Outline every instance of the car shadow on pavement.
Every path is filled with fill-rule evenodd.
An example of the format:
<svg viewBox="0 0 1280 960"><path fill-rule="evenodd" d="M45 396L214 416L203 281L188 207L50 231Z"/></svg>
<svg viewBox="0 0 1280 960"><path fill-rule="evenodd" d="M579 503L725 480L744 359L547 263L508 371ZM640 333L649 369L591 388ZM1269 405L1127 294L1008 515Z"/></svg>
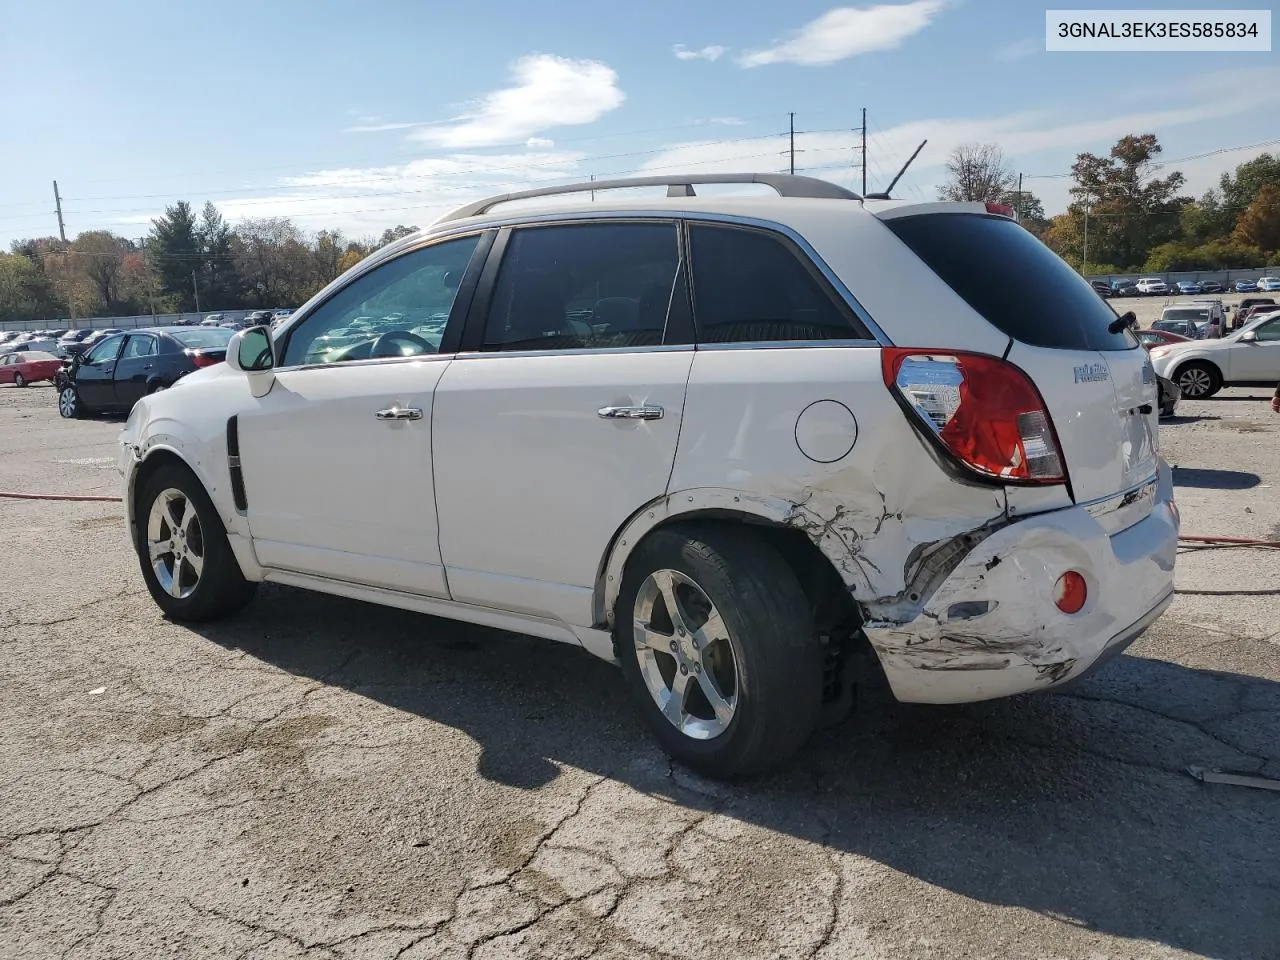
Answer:
<svg viewBox="0 0 1280 960"><path fill-rule="evenodd" d="M1280 749L1273 735L1280 708L1280 683L1125 656L1068 692L949 707L900 704L874 686L850 722L817 734L790 768L771 776L731 784L707 780L670 763L655 747L614 668L570 646L266 584L253 604L235 620L199 626L199 633L223 647L467 734L480 746L479 775L510 787L534 791L557 779L562 765L582 769L656 796L876 861L900 873L984 903L1025 909L1081 928L1231 960L1277 955L1280 826L1275 793L1199 783L1186 774L1188 764L1280 775Z"/></svg>
<svg viewBox="0 0 1280 960"><path fill-rule="evenodd" d="M1255 473L1241 471L1206 468L1190 468L1174 466L1172 470L1173 487L1184 487L1208 489L1235 490L1251 489L1261 484L1261 478Z"/></svg>

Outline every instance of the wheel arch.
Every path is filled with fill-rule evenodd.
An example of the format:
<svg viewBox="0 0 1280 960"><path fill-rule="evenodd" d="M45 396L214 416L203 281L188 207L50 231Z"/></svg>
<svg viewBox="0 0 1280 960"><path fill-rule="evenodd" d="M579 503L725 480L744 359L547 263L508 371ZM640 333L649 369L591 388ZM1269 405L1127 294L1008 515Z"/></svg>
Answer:
<svg viewBox="0 0 1280 960"><path fill-rule="evenodd" d="M1198 355L1179 360L1173 367L1169 379L1176 384L1179 376L1186 367L1193 364L1200 364L1210 368L1218 378L1221 386L1226 383L1225 375L1220 365L1210 357L1205 355Z"/></svg>
<svg viewBox="0 0 1280 960"><path fill-rule="evenodd" d="M825 600L835 599L847 612L859 617L855 597L868 595L869 584L864 584L852 583L839 570L848 568L843 551L832 557L830 537L813 538L809 530L810 519L803 506L784 498L755 495L724 488L699 488L669 494L650 502L633 514L614 536L600 564L593 602L594 621L611 629L615 621L614 611L627 563L641 543L655 532L680 524L711 523L747 527L771 543L793 569L816 608Z"/></svg>

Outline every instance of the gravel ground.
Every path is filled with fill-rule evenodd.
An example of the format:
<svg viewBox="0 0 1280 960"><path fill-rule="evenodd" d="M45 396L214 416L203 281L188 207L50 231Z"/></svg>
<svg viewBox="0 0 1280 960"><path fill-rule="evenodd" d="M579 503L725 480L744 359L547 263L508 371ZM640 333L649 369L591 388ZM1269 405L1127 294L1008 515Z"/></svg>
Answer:
<svg viewBox="0 0 1280 960"><path fill-rule="evenodd" d="M1228 549L1181 556L1175 605L1128 654L1071 692L953 708L900 705L873 691L848 725L818 735L787 774L728 787L673 768L644 732L612 668L573 648L283 588L267 586L237 620L192 630L163 620L145 592L115 503L0 502L0 957L150 958L755 957L1280 957L1280 793L1193 781L1187 764L1280 775L1280 553ZM1229 390L1219 399L1185 404L1160 434L1166 456L1175 464L1185 533L1280 537L1280 425L1261 390ZM0 490L111 494L116 421L60 421L50 387L0 388Z"/></svg>

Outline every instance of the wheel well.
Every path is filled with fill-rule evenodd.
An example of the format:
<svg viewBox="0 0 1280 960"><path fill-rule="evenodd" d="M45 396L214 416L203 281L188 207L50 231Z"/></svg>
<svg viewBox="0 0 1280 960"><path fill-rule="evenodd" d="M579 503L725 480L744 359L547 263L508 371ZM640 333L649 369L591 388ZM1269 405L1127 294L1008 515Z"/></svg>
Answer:
<svg viewBox="0 0 1280 960"><path fill-rule="evenodd" d="M1175 380L1186 367L1197 364L1210 368L1220 381L1224 380L1222 372L1219 366L1211 360L1200 358L1196 358L1184 361L1176 366L1173 371L1173 375L1170 379Z"/></svg>
<svg viewBox="0 0 1280 960"><path fill-rule="evenodd" d="M856 602L831 562L803 531L754 516L726 511L707 511L683 514L667 519L646 533L637 543L632 556L647 538L660 531L689 526L705 527L710 525L729 526L747 530L773 546L792 570L810 602L819 631L826 632L842 629L853 631L860 629L863 619Z"/></svg>
<svg viewBox="0 0 1280 960"><path fill-rule="evenodd" d="M147 481L158 469L167 464L177 464L186 469L190 469L182 458L169 450L161 449L150 454L139 464L132 483L130 513L133 518L133 524L135 535L139 524L139 499Z"/></svg>

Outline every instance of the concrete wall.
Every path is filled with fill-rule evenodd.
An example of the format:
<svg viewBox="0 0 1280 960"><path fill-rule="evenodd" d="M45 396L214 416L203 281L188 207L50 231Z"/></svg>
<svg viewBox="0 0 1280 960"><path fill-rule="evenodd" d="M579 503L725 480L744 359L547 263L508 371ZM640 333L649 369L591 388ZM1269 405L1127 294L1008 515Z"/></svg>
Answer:
<svg viewBox="0 0 1280 960"><path fill-rule="evenodd" d="M31 330L72 328L77 329L100 329L107 328L130 329L145 327L173 325L183 320L197 322L215 312L221 313L226 320L239 320L254 311L246 309L239 310L194 312L173 314L147 315L128 317L108 317L78 318L74 323L69 319L34 321L12 321L0 323L0 330Z"/></svg>

